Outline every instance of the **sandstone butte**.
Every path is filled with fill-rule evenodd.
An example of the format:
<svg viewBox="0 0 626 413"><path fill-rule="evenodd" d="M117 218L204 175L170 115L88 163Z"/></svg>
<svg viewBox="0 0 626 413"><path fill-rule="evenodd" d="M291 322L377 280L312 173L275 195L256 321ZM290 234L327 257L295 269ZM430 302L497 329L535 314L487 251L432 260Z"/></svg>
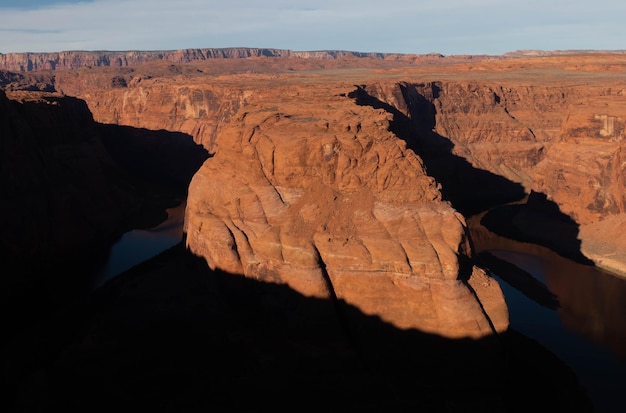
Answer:
<svg viewBox="0 0 626 413"><path fill-rule="evenodd" d="M319 52L299 53L269 49L204 50L167 52L67 52L60 54L0 54L0 78L8 101L21 102L37 99L64 106L67 96L83 101L97 124L186 134L206 150L209 156L189 181L184 228L186 248L214 269L273 284L286 285L303 296L339 300L396 327L456 339L478 339L507 331L508 309L498 283L475 261L466 220L484 207L528 199L529 209L506 224L516 232L557 247L563 236L558 222L575 223L574 243L585 258L619 274L626 274L626 176L624 141L626 54L591 52L484 56L398 55ZM529 214L547 214L556 210L561 220L528 220ZM95 213L110 218L110 207Z"/></svg>

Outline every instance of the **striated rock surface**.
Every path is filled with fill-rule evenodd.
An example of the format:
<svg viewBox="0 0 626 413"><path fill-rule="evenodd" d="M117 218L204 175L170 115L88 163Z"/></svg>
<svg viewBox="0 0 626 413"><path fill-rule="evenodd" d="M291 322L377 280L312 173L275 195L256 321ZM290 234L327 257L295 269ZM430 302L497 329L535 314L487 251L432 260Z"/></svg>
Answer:
<svg viewBox="0 0 626 413"><path fill-rule="evenodd" d="M250 100L218 137L216 154L202 166L190 184L185 225L187 245L191 251L206 258L211 267L261 280L287 284L302 294L319 297L336 297L399 327L417 329L450 337L477 337L506 329L508 321L506 306L498 286L467 261L470 253L463 217L442 200L435 181L426 175L421 161L404 143L388 131L388 116L384 111L356 106L345 88L316 92L316 88L301 89L298 95L282 89L272 97L265 95Z"/></svg>
<svg viewBox="0 0 626 413"><path fill-rule="evenodd" d="M524 411L540 403L554 411L590 411L584 392L554 357L509 329L507 307L498 283L478 267L463 215L474 205L490 205L530 193L529 204L538 211L560 210L574 223L574 236L585 237L585 225L595 225L597 238L610 252L621 240L604 240L605 224L621 216L621 136L620 103L623 62L602 56L454 60L432 55L419 61L387 56L327 56L322 51L306 56L261 56L213 59L192 50L170 57L154 52L156 62L83 65L99 51L75 59L78 69L60 70L74 64L70 54L44 71L1 74L4 90L53 90L60 94L49 105L86 102L100 133L107 131L106 152L128 168L142 153L153 159L135 162L135 172L171 174L176 168L150 151L160 146L159 135L174 139L192 138L212 155L192 178L188 192L184 244L123 275L84 302L71 306L2 348L8 362L2 370L19 410L73 405L85 410L100 400L107 410L120 404L151 408L275 406L284 394L296 394L319 410L338 400L340 408L361 410ZM49 179L54 185L85 170L46 160L53 171L72 171ZM104 194L117 177L108 175L92 185ZM7 151L6 183L13 181L13 151ZM532 222L519 213L510 222L530 231ZM551 172L561 157L565 180L555 181ZM583 192L583 181L593 176L603 178L590 183L595 192ZM36 144L24 152L44 161ZM592 168L580 168L576 159L599 162ZM600 157L585 156L602 141ZM93 127L89 121L76 129L83 133ZM48 169L35 168L36 182ZM541 372L531 384L523 378ZM34 118L33 125L53 125ZM241 398L242 388L254 397ZM65 186L58 194L73 193Z"/></svg>
<svg viewBox="0 0 626 413"><path fill-rule="evenodd" d="M443 59L458 61L468 60L477 61L490 57L485 55L468 56L464 55L446 57L437 53L417 55L407 54L334 50L304 51L297 51L285 49L232 47L234 48L201 48L172 50L90 51L68 51L44 53L33 52L0 54L0 70L5 70L19 72L26 72L46 70L60 70L77 69L83 67L123 67L139 65L144 63L153 62L187 63L212 59L286 58L322 60L353 59L365 59L364 65L372 64L372 60L379 60L407 62L437 62Z"/></svg>
<svg viewBox="0 0 626 413"><path fill-rule="evenodd" d="M220 130L247 102L254 90L272 95L276 84L282 84L296 94L301 81L324 85L340 81L358 85L369 96L370 104L393 115L392 127L422 159L429 174L442 184L442 192L457 210L467 213L495 204L519 199L531 191L543 194L579 227L575 236L582 238L579 247L587 257L611 270L622 271L620 237L603 237L606 228L621 228L623 221L623 171L619 158L621 152L620 105L623 82L618 75L624 71L624 54L572 53L530 58L526 57L487 58L447 60L442 57L421 56L422 67L402 58L355 57L349 54L326 59L286 56L238 58L206 58L210 53L190 54L190 63L171 63L165 60L129 67L97 67L55 72L32 72L4 77L8 87L24 86L31 75L34 84L85 99L98 122L145 128L185 132L213 154ZM596 150L604 155L592 157L597 168L583 168L581 160ZM553 239L551 245L570 241ZM580 202L581 191L585 192L585 203ZM595 131L585 138L583 130ZM363 69L352 69L356 63Z"/></svg>
<svg viewBox="0 0 626 413"><path fill-rule="evenodd" d="M446 198L458 201L479 197L487 200L490 193L503 195L510 191L509 199L501 197L500 203L521 199L519 189L499 182L493 185L473 172L469 175L466 169L453 167L459 157L468 161L475 169L486 171L521 185L525 193L543 194L545 207L535 203L530 206L533 215L550 209L558 212L544 219L569 220L574 239L581 239L575 248L598 265L618 273L626 274L626 243L621 236L626 218L624 211L626 187L625 183L623 97L625 83L614 80L612 72L623 71L623 57L619 56L603 76L597 74L603 67L599 58L597 66L585 66L586 59L581 57L579 70L585 74L582 82L577 75L572 82L558 77L556 67L542 74L533 83L506 76L496 82L497 74L492 74L488 80L420 82L402 82L395 84L366 84L364 91L399 118L406 117L404 128L412 131L405 134L411 146L424 160L430 174L438 179L451 194ZM521 219L516 231L528 232L530 238L552 247L572 242L561 231L546 235L546 226Z"/></svg>
<svg viewBox="0 0 626 413"><path fill-rule="evenodd" d="M626 238L622 236L626 228L626 157L625 120L626 106L623 85L615 88L608 88L600 94L581 99L568 107L563 122L561 134L556 142L547 149L545 159L536 167L534 189L549 195L549 199L558 205L561 211L569 216L580 226L581 252L602 267L626 275Z"/></svg>

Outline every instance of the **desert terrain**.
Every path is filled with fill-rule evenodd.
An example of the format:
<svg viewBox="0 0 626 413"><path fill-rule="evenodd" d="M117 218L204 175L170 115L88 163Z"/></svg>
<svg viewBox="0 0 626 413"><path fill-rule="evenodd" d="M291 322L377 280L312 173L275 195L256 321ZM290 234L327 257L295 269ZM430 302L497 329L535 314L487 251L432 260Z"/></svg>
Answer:
<svg viewBox="0 0 626 413"><path fill-rule="evenodd" d="M626 271L626 171L624 141L626 54L593 52L515 53L499 56L398 55L242 49L161 52L76 52L0 55L0 103L2 110L3 261L13 268L2 280L8 304L20 314L9 321L12 338L3 347L10 358L5 373L18 411L69 405L75 396L68 386L81 390L75 406L91 409L92 403L211 408L265 406L324 406L336 400L341 410L406 411L422 407L429 411L523 411L538 402L558 411L593 411L571 372L548 352L508 328L508 309L500 287L474 253L468 219L487 210L490 230L517 240L543 245L573 260L625 277ZM175 248L131 270L91 295L80 290L82 273L126 230L151 227L164 220L163 210L185 199L184 240ZM521 373L534 375L529 384Z"/></svg>

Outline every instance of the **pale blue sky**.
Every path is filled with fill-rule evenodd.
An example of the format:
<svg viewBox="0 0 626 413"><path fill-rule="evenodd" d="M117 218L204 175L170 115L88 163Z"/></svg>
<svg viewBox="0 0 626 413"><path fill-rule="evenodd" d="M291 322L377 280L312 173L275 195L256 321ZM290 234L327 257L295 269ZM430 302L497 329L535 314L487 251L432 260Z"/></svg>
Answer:
<svg viewBox="0 0 626 413"><path fill-rule="evenodd" d="M326 50L330 49L366 52L468 54L499 54L522 49L557 50L591 49L600 50L626 50L626 2L622 0L515 0L404 0L322 0L318 1L278 0L251 1L235 0L98 0L82 1L0 0L0 53L19 52L45 52L75 50L167 50L189 48L249 47L289 49L299 51Z"/></svg>

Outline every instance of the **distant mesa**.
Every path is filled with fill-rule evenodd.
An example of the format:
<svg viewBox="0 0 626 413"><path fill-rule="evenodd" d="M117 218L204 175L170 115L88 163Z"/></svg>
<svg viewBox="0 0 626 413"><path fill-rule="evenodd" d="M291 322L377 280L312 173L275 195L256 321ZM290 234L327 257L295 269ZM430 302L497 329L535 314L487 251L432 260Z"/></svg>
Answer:
<svg viewBox="0 0 626 413"><path fill-rule="evenodd" d="M338 50L298 51L286 49L234 47L235 48L203 48L168 50L141 51L137 50L121 51L69 51L38 53L39 52L0 53L0 70L23 72L43 70L57 70L76 69L89 66L94 67L126 67L156 61L165 61L178 64L211 59L250 58L295 58L318 59L363 58L385 60L411 60L416 58L425 59L443 59L444 55L437 53L432 53L417 55L393 53L365 52Z"/></svg>

